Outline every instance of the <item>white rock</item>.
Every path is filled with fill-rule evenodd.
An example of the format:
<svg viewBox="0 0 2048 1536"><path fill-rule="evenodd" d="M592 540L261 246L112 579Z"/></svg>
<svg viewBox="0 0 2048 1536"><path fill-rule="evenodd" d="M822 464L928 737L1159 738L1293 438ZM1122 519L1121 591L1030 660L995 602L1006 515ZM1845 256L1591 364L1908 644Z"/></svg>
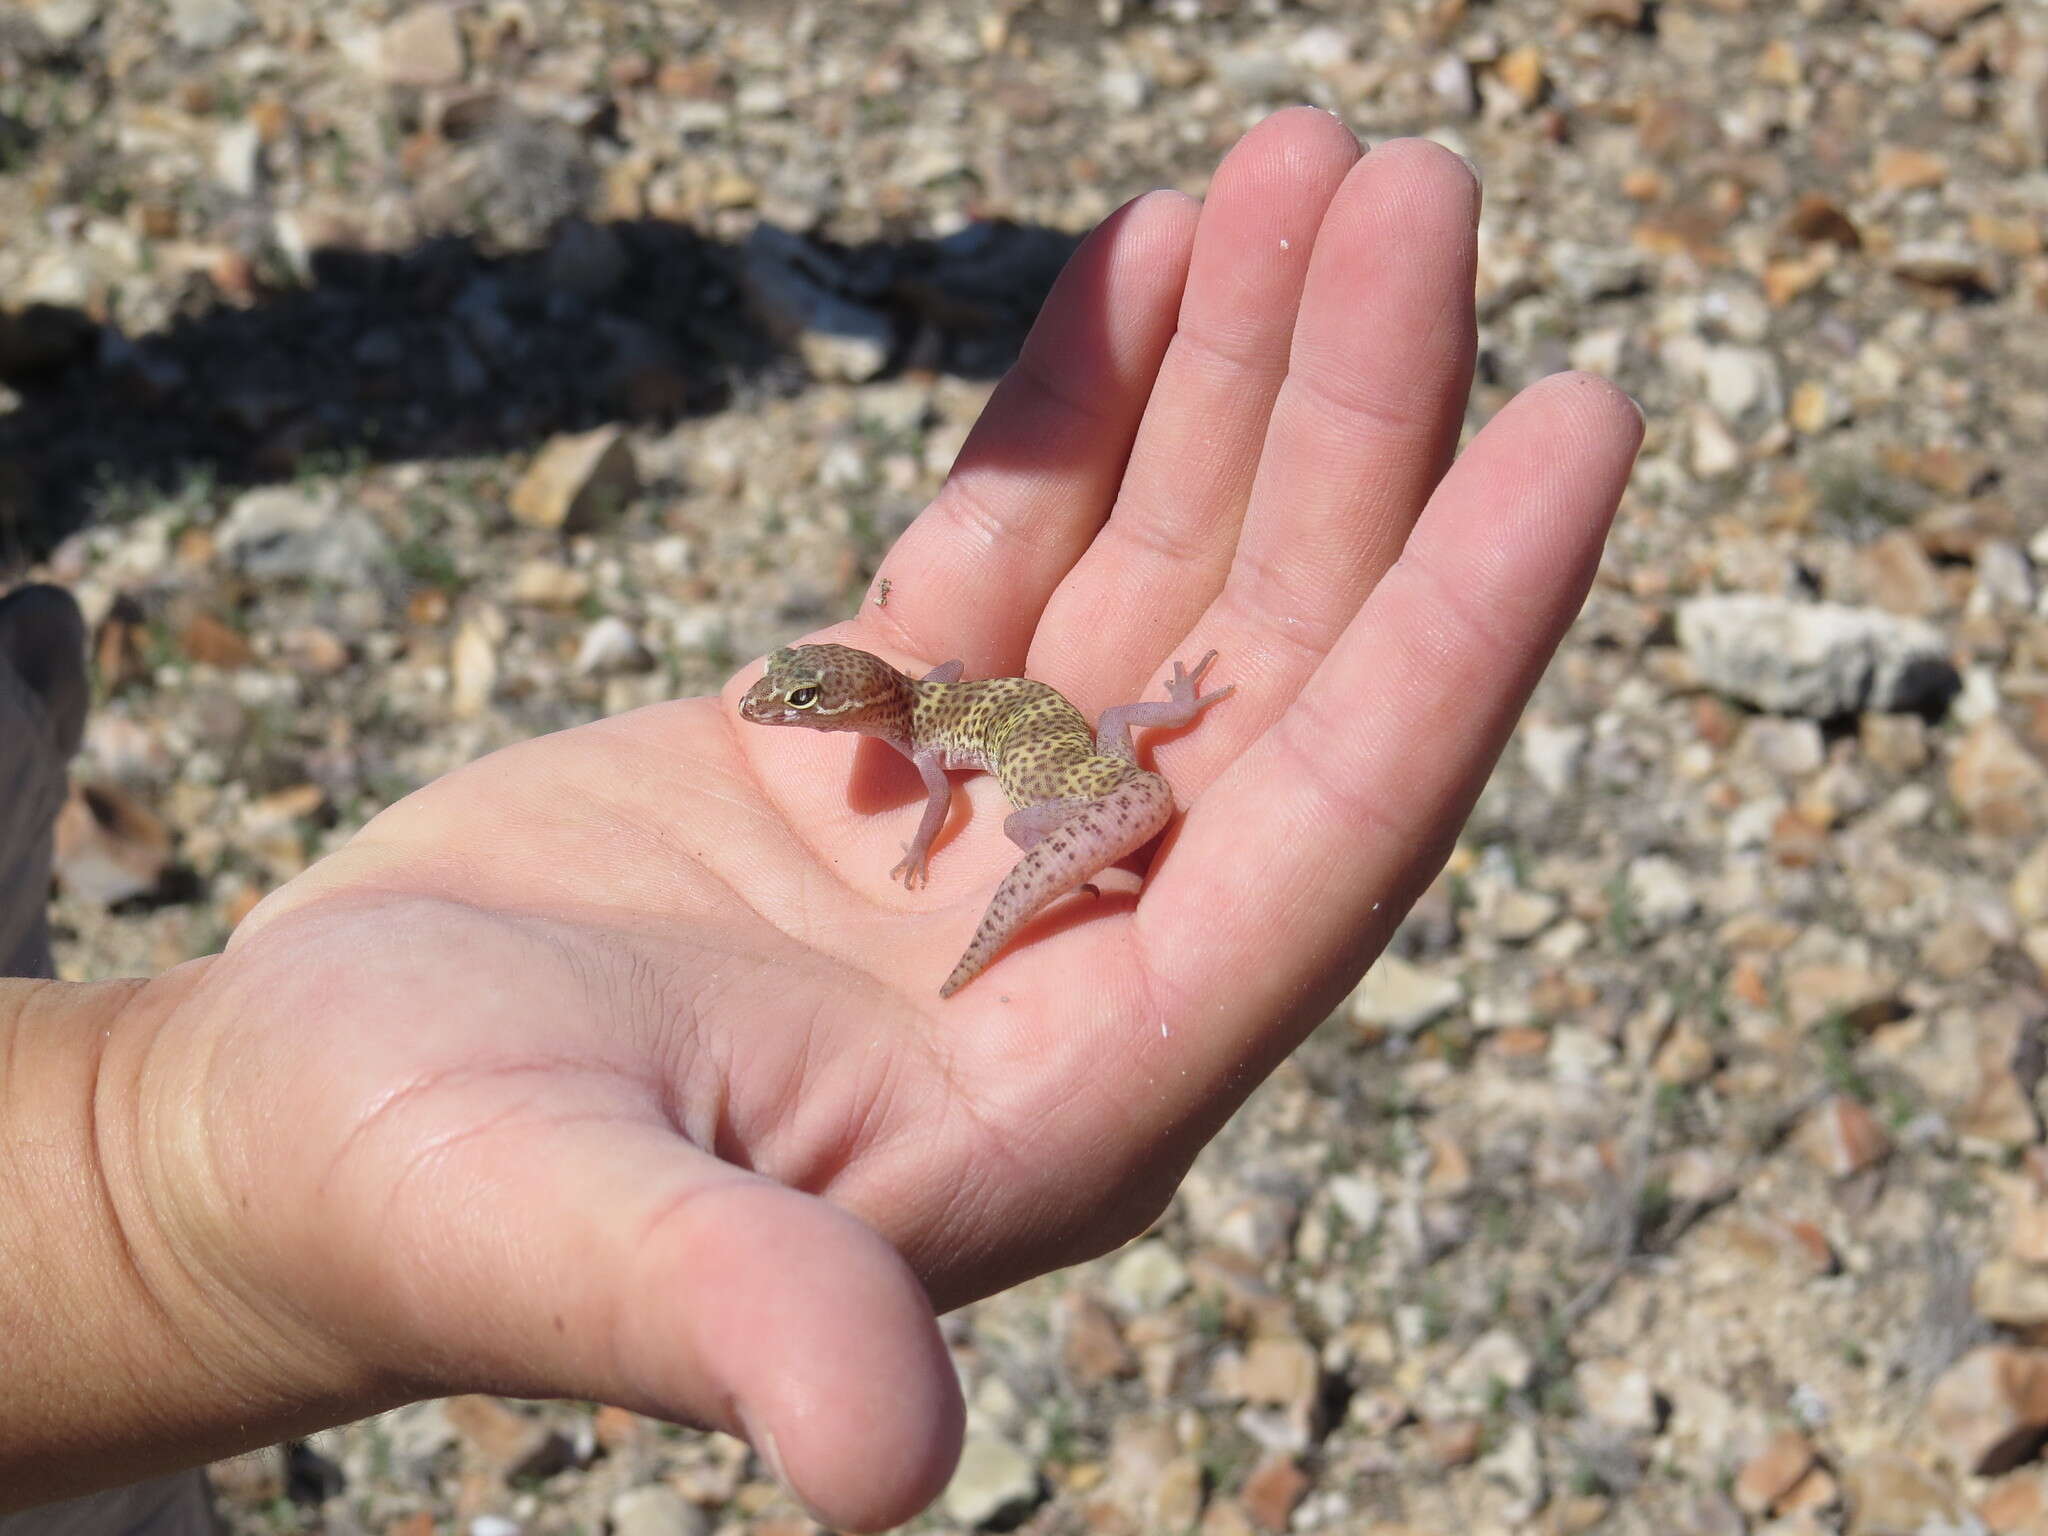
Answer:
<svg viewBox="0 0 2048 1536"><path fill-rule="evenodd" d="M1470 64L1456 53L1447 53L1440 56L1428 71L1428 82L1431 93L1442 107L1453 116L1461 118L1472 116L1478 110L1478 100Z"/></svg>
<svg viewBox="0 0 2048 1536"><path fill-rule="evenodd" d="M170 0L168 20L172 36L181 47L195 51L216 49L233 40L250 22L250 14L243 0Z"/></svg>
<svg viewBox="0 0 2048 1536"><path fill-rule="evenodd" d="M1741 423L1753 419L1776 421L1782 416L1784 405L1782 379L1778 363L1770 353L1760 348L1726 345L1709 348L1704 358L1702 383L1709 403L1725 421Z"/></svg>
<svg viewBox="0 0 2048 1536"><path fill-rule="evenodd" d="M1755 594L1713 594L1683 602L1677 613L1677 638L1703 683L1766 711L1824 719L1865 711L1906 711L1946 702L1958 683L1941 634L1926 623L1876 610Z"/></svg>
<svg viewBox="0 0 2048 1536"><path fill-rule="evenodd" d="M1189 1276L1185 1266L1169 1246L1161 1240L1149 1239L1134 1244L1116 1261L1110 1272L1108 1290L1112 1299L1126 1312L1139 1314L1157 1311L1168 1305L1188 1287Z"/></svg>
<svg viewBox="0 0 2048 1536"><path fill-rule="evenodd" d="M1326 1186L1332 1202L1350 1224L1361 1233L1369 1234L1378 1228L1383 1213L1385 1197L1376 1183L1354 1174L1341 1174L1331 1178Z"/></svg>
<svg viewBox="0 0 2048 1536"><path fill-rule="evenodd" d="M1524 764L1543 789L1554 797L1562 797L1576 784L1589 737L1586 728L1580 725L1550 725L1536 721L1524 722L1519 733Z"/></svg>
<svg viewBox="0 0 2048 1536"><path fill-rule="evenodd" d="M1699 898L1690 876L1675 860L1663 855L1646 855L1632 860L1627 869L1626 886L1633 915L1638 925L1652 933L1666 932L1692 918L1699 911Z"/></svg>
<svg viewBox="0 0 2048 1536"><path fill-rule="evenodd" d="M701 1509L664 1484L648 1484L622 1491L611 1501L609 1513L613 1536L704 1536L710 1529L710 1520Z"/></svg>
<svg viewBox="0 0 2048 1536"><path fill-rule="evenodd" d="M221 132L214 145L213 172L215 180L232 195L242 198L253 198L262 186L262 141L260 129L254 121L245 120L229 126Z"/></svg>
<svg viewBox="0 0 2048 1536"><path fill-rule="evenodd" d="M1655 1433L1660 1421L1656 1392L1647 1371L1623 1358L1603 1358L1583 1361L1573 1374L1581 1403L1589 1416L1605 1424L1632 1434Z"/></svg>
<svg viewBox="0 0 2048 1536"><path fill-rule="evenodd" d="M1142 111L1152 96L1152 78L1136 68L1114 67L1103 71L1097 79L1097 88L1106 106L1117 112L1132 114Z"/></svg>
<svg viewBox="0 0 2048 1536"><path fill-rule="evenodd" d="M647 670L653 663L653 658L631 626L617 616L607 615L592 623L582 637L575 663L575 670L581 675L602 676Z"/></svg>
<svg viewBox="0 0 2048 1536"><path fill-rule="evenodd" d="M977 1528L1030 1507L1040 1497L1040 1484L1036 1467L1024 1453L1003 1439L984 1435L970 1435L965 1442L958 1467L942 1498L948 1516L963 1525Z"/></svg>
<svg viewBox="0 0 2048 1536"><path fill-rule="evenodd" d="M1742 446L1719 416L1709 409L1699 406L1691 415L1691 467L1697 476L1710 479L1733 473L1743 465L1744 457Z"/></svg>
<svg viewBox="0 0 2048 1536"><path fill-rule="evenodd" d="M218 532L218 549L229 562L251 578L320 581L339 587L364 586L391 568L392 558L388 540L364 512L342 507L331 494L308 494L289 487L265 487L246 492L236 500Z"/></svg>
<svg viewBox="0 0 2048 1536"><path fill-rule="evenodd" d="M1514 1393L1527 1386L1533 1375L1534 1361L1525 1346L1507 1329L1492 1329L1475 1340L1441 1377L1440 1389L1456 1412L1483 1413L1497 1405L1494 1400L1501 1392Z"/></svg>
<svg viewBox="0 0 2048 1536"><path fill-rule="evenodd" d="M1463 987L1455 978L1434 974L1394 955L1382 955L1351 995L1351 1016L1358 1024L1389 1029L1399 1033L1412 1033L1459 1006L1464 996Z"/></svg>

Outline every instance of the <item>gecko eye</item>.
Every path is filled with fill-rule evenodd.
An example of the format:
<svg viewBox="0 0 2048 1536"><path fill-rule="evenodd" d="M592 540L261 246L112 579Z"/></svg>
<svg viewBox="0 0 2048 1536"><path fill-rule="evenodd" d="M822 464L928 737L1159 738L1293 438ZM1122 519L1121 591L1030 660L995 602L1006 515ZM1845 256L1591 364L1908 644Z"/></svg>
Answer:
<svg viewBox="0 0 2048 1536"><path fill-rule="evenodd" d="M816 703L819 695L819 688L815 686L805 686L792 690L787 696L787 703L792 707L801 709L810 707Z"/></svg>

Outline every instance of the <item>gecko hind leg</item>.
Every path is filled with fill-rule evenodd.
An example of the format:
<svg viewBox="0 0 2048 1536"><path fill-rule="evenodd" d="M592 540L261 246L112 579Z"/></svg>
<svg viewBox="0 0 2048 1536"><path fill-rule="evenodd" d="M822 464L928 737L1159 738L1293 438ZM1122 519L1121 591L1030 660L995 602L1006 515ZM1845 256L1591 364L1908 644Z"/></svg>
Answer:
<svg viewBox="0 0 2048 1536"><path fill-rule="evenodd" d="M1005 835L1021 849L1029 850L1090 802L1084 800L1067 798L1045 801L1013 811L1004 821ZM1092 896L1100 897L1100 890L1091 883L1084 883L1078 889Z"/></svg>
<svg viewBox="0 0 2048 1536"><path fill-rule="evenodd" d="M1130 732L1137 727L1177 728L1191 723L1204 709L1234 693L1234 684L1205 695L1200 692L1200 681L1218 656L1212 649L1189 670L1176 660L1167 688L1169 699L1163 702L1138 702L1111 707L1101 714L1097 731L1097 752L1136 764L1136 753Z"/></svg>

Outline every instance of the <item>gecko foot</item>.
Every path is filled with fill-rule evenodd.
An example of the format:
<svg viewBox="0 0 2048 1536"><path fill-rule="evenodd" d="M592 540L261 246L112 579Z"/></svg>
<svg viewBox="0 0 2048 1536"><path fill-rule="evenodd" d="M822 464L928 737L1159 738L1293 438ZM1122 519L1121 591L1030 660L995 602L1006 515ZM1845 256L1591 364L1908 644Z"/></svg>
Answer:
<svg viewBox="0 0 2048 1536"><path fill-rule="evenodd" d="M908 845L904 845L905 857L889 872L892 879L901 879L908 889L915 889L929 881L928 858L922 851L914 850Z"/></svg>
<svg viewBox="0 0 2048 1536"><path fill-rule="evenodd" d="M1185 668L1177 659L1174 664L1173 676L1167 685L1168 696L1173 702L1191 710L1204 707L1229 695L1236 689L1234 684L1207 695L1202 695L1199 690L1200 681L1217 658L1218 652L1212 648L1190 669Z"/></svg>

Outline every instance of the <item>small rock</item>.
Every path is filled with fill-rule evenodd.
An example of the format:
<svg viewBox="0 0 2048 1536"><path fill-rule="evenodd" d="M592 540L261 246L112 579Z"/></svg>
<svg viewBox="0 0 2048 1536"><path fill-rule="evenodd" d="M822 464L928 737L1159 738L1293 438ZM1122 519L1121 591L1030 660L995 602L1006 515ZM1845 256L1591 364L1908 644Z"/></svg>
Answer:
<svg viewBox="0 0 2048 1536"><path fill-rule="evenodd" d="M1938 39L1947 40L1955 36L1967 22L1996 5L1999 0L1906 0L1902 13L1905 21Z"/></svg>
<svg viewBox="0 0 2048 1536"><path fill-rule="evenodd" d="M592 588L591 579L587 573L555 561L533 560L522 564L514 573L509 595L512 601L554 608L573 608L588 596Z"/></svg>
<svg viewBox="0 0 2048 1536"><path fill-rule="evenodd" d="M1766 1446L1743 1465L1733 1485L1732 1496L1738 1508L1754 1518L1771 1513L1781 1501L1817 1464L1818 1454L1811 1441L1799 1430L1785 1429L1775 1434Z"/></svg>
<svg viewBox="0 0 2048 1536"><path fill-rule="evenodd" d="M1542 50L1534 45L1525 45L1512 50L1501 58L1495 68L1496 75L1524 109L1532 107L1541 101L1548 85Z"/></svg>
<svg viewBox="0 0 2048 1536"><path fill-rule="evenodd" d="M1709 347L1702 358L1702 378L1708 402L1725 422L1740 423L1751 418L1773 422L1784 414L1784 398L1780 371L1776 359L1764 349L1729 345Z"/></svg>
<svg viewBox="0 0 2048 1536"><path fill-rule="evenodd" d="M637 495L641 485L633 452L620 426L605 426L586 433L557 436L545 444L510 495L509 506L514 517L528 526L574 532L587 529Z"/></svg>
<svg viewBox="0 0 2048 1536"><path fill-rule="evenodd" d="M1783 779L1799 779L1819 771L1825 760L1825 745L1819 724L1811 719L1761 716L1748 720L1743 726L1735 751L1739 759L1755 763L1774 776Z"/></svg>
<svg viewBox="0 0 2048 1536"><path fill-rule="evenodd" d="M1156 1238L1135 1243L1117 1260L1110 1273L1108 1288L1112 1298L1127 1314L1141 1314L1159 1311L1176 1299L1189 1285L1189 1274L1184 1264L1166 1243Z"/></svg>
<svg viewBox="0 0 2048 1536"><path fill-rule="evenodd" d="M467 1444L506 1479L544 1479L572 1464L571 1448L566 1440L542 1421L514 1410L494 1396L472 1395L448 1399L444 1404L445 1417Z"/></svg>
<svg viewBox="0 0 2048 1536"><path fill-rule="evenodd" d="M1947 162L1939 155L1907 145L1886 144L1879 147L1873 159L1873 176L1880 190L1896 192L1938 187L1946 180L1948 172Z"/></svg>
<svg viewBox="0 0 2048 1536"><path fill-rule="evenodd" d="M2048 805L2048 771L1997 717L1978 721L1955 750L1947 775L1950 792L1970 824L1979 830L2000 835L2022 834L2038 830Z"/></svg>
<svg viewBox="0 0 2048 1536"><path fill-rule="evenodd" d="M1910 711L1946 703L1960 685L1940 633L1926 624L1874 610L1751 594L1718 594L1691 599L1678 608L1677 636L1700 679L1707 685L1766 711L1827 719L1867 710Z"/></svg>
<svg viewBox="0 0 2048 1536"><path fill-rule="evenodd" d="M1896 1453L1880 1452L1851 1460L1842 1470L1842 1481L1848 1510L1844 1536L1917 1536L1955 1518L1955 1502L1945 1482L1913 1461Z"/></svg>
<svg viewBox="0 0 2048 1536"><path fill-rule="evenodd" d="M1798 1132L1799 1143L1810 1159L1832 1177L1843 1178L1876 1164L1890 1152L1890 1140L1870 1111L1854 1098L1838 1094L1829 1098L1808 1116Z"/></svg>
<svg viewBox="0 0 2048 1536"><path fill-rule="evenodd" d="M1287 1531L1294 1511L1310 1488L1310 1479L1290 1455L1270 1451L1247 1477L1239 1494L1245 1509L1259 1529L1276 1533Z"/></svg>
<svg viewBox="0 0 2048 1536"><path fill-rule="evenodd" d="M341 672L350 664L351 656L348 646L330 630L318 625L305 625L288 630L279 638L279 653L282 660L296 672L306 676L325 677Z"/></svg>
<svg viewBox="0 0 2048 1536"><path fill-rule="evenodd" d="M450 661L451 711L458 719L474 719L486 712L495 691L498 673L497 639L492 625L472 618L462 624L452 644Z"/></svg>
<svg viewBox="0 0 2048 1536"><path fill-rule="evenodd" d="M366 586L392 567L389 541L365 513L341 507L332 495L307 494L289 487L249 490L236 500L219 530L218 549L227 562L256 580L300 580L326 583L343 588Z"/></svg>
<svg viewBox="0 0 2048 1536"><path fill-rule="evenodd" d="M1588 743L1588 733L1582 725L1548 725L1538 721L1525 722L1518 733L1524 764L1543 789L1554 798L1561 798L1575 786Z"/></svg>
<svg viewBox="0 0 2048 1536"><path fill-rule="evenodd" d="M1949 980L1959 980L1977 972L1990 961L1997 947L1995 938L1970 914L1958 912L1945 919L1923 942L1920 950L1923 964L1936 975Z"/></svg>
<svg viewBox="0 0 2048 1536"><path fill-rule="evenodd" d="M1653 854L1634 858L1627 867L1626 886L1631 913L1636 923L1651 934L1664 933L1690 920L1699 911L1699 898L1691 878L1682 866L1668 856Z"/></svg>
<svg viewBox="0 0 2048 1536"><path fill-rule="evenodd" d="M686 1501L670 1487L660 1484L648 1484L623 1491L612 1499L609 1511L612 1536L706 1536L711 1527L709 1517L695 1505Z"/></svg>
<svg viewBox="0 0 2048 1536"><path fill-rule="evenodd" d="M425 88L458 84L465 76L467 61L464 37L452 6L430 2L413 8L385 26L378 40L378 65L381 76L388 84Z"/></svg>
<svg viewBox="0 0 2048 1536"><path fill-rule="evenodd" d="M1446 53L1439 56L1428 72L1428 83L1431 94L1446 114L1453 118L1469 118L1478 110L1478 98L1470 65L1464 58L1454 53Z"/></svg>
<svg viewBox="0 0 2048 1536"><path fill-rule="evenodd" d="M1691 1086L1706 1080L1716 1068L1717 1058L1713 1044L1702 1030L1690 1021L1680 1020L1657 1051L1652 1064L1652 1071L1658 1082L1678 1086Z"/></svg>
<svg viewBox="0 0 2048 1536"><path fill-rule="evenodd" d="M171 863L172 838L165 823L133 796L113 785L74 782L54 824L53 872L68 894L107 907L157 888Z"/></svg>
<svg viewBox="0 0 2048 1536"><path fill-rule="evenodd" d="M748 296L763 325L785 343L796 346L810 371L822 381L861 383L883 372L895 348L895 332L889 317L832 291L820 278L828 273L826 259L798 237L765 222L756 226L741 249L742 270Z"/></svg>
<svg viewBox="0 0 2048 1536"><path fill-rule="evenodd" d="M643 644L631 626L616 616L607 614L590 625L580 642L574 668L578 674L588 676L607 676L651 670L656 660Z"/></svg>
<svg viewBox="0 0 2048 1536"><path fill-rule="evenodd" d="M943 1495L943 1503L949 1517L963 1525L977 1528L1013 1516L1037 1503L1041 1494L1040 1480L1034 1464L1024 1453L1006 1441L992 1436L971 1434L967 1438L956 1470Z"/></svg>
<svg viewBox="0 0 2048 1536"><path fill-rule="evenodd" d="M1991 1322L2019 1329L2031 1329L2048 1323L2048 1272L2005 1255L1997 1255L1980 1265L1972 1279L1972 1304L1977 1313Z"/></svg>
<svg viewBox="0 0 2048 1536"><path fill-rule="evenodd" d="M2039 1536L2048 1531L2048 1479L2039 1467L2028 1467L2008 1474L1989 1487L1976 1507L1977 1516L1995 1536Z"/></svg>
<svg viewBox="0 0 2048 1536"><path fill-rule="evenodd" d="M1858 739L1863 752L1873 766L1886 773L1909 776L1924 767L1930 754L1927 725L1918 715L1864 714L1858 722Z"/></svg>
<svg viewBox="0 0 2048 1536"><path fill-rule="evenodd" d="M1477 1459L1484 1440L1484 1421L1474 1415L1427 1421L1421 1428L1422 1454L1430 1464L1440 1469L1448 1469L1466 1465Z"/></svg>
<svg viewBox="0 0 2048 1536"><path fill-rule="evenodd" d="M1917 539L1899 530L1878 538L1860 554L1859 564L1866 592L1874 604L1891 613L1920 617L1937 613L1949 606L1948 589Z"/></svg>
<svg viewBox="0 0 2048 1536"><path fill-rule="evenodd" d="M1629 1434L1654 1434L1663 1422L1656 1393L1647 1371L1621 1357L1581 1361L1574 1373L1574 1380L1583 1408L1592 1418Z"/></svg>
<svg viewBox="0 0 2048 1536"><path fill-rule="evenodd" d="M1545 1504L1547 1493L1541 1447L1534 1429L1527 1422L1517 1421L1506 1430L1495 1449L1480 1462L1480 1470L1486 1481L1507 1495L1500 1513L1510 1526L1520 1529Z"/></svg>
<svg viewBox="0 0 2048 1536"><path fill-rule="evenodd" d="M2034 1455L2048 1436L2048 1351L1994 1343L1976 1347L1942 1374L1929 1391L1925 1412L1928 1429L1956 1467L1971 1475L1990 1476L2005 1472Z"/></svg>
<svg viewBox="0 0 2048 1536"><path fill-rule="evenodd" d="M1086 1388L1135 1373L1136 1363L1113 1313L1086 1292L1070 1291L1062 1299L1061 1357L1066 1374L1077 1386Z"/></svg>
<svg viewBox="0 0 2048 1536"><path fill-rule="evenodd" d="M1817 192L1809 192L1799 197L1787 222L1787 231L1796 238L1811 243L1831 244L1850 252L1861 248L1862 238L1855 224L1836 202Z"/></svg>
<svg viewBox="0 0 2048 1536"><path fill-rule="evenodd" d="M1305 1407L1314 1404L1320 1390L1321 1370L1315 1350L1299 1336L1261 1336L1249 1342L1236 1376L1236 1396L1242 1400L1285 1407Z"/></svg>
<svg viewBox="0 0 2048 1536"><path fill-rule="evenodd" d="M210 614L198 613L188 620L179 633L179 648L192 662L228 670L246 667L254 662L254 652L246 636Z"/></svg>
<svg viewBox="0 0 2048 1536"><path fill-rule="evenodd" d="M1742 468L1746 460L1743 446L1722 419L1710 409L1701 406L1691 413L1691 441L1690 462L1694 474L1700 478L1710 480L1729 475Z"/></svg>
<svg viewBox="0 0 2048 1536"><path fill-rule="evenodd" d="M1480 1414L1496 1408L1498 1394L1519 1392L1529 1384L1535 1365L1526 1347L1506 1329L1493 1329L1477 1338L1447 1370L1438 1385L1449 1403L1458 1410Z"/></svg>
<svg viewBox="0 0 2048 1536"><path fill-rule="evenodd" d="M197 52L218 49L235 39L250 23L252 18L244 0L169 0L168 19L171 35L180 47Z"/></svg>
<svg viewBox="0 0 2048 1536"><path fill-rule="evenodd" d="M227 126L222 130L215 142L212 160L214 180L232 196L245 199L253 198L261 191L263 175L263 140L258 123L247 120Z"/></svg>
<svg viewBox="0 0 2048 1536"><path fill-rule="evenodd" d="M1381 955L1351 996L1350 1011L1354 1023L1368 1028L1389 1030L1399 1034L1412 1034L1462 1005L1464 994L1461 984L1452 977L1435 974L1389 953Z"/></svg>
<svg viewBox="0 0 2048 1536"><path fill-rule="evenodd" d="M1904 242L1891 254L1889 266L1894 275L1920 285L1969 293L1996 294L2002 287L1995 265L1976 247L1952 241L1924 240Z"/></svg>

